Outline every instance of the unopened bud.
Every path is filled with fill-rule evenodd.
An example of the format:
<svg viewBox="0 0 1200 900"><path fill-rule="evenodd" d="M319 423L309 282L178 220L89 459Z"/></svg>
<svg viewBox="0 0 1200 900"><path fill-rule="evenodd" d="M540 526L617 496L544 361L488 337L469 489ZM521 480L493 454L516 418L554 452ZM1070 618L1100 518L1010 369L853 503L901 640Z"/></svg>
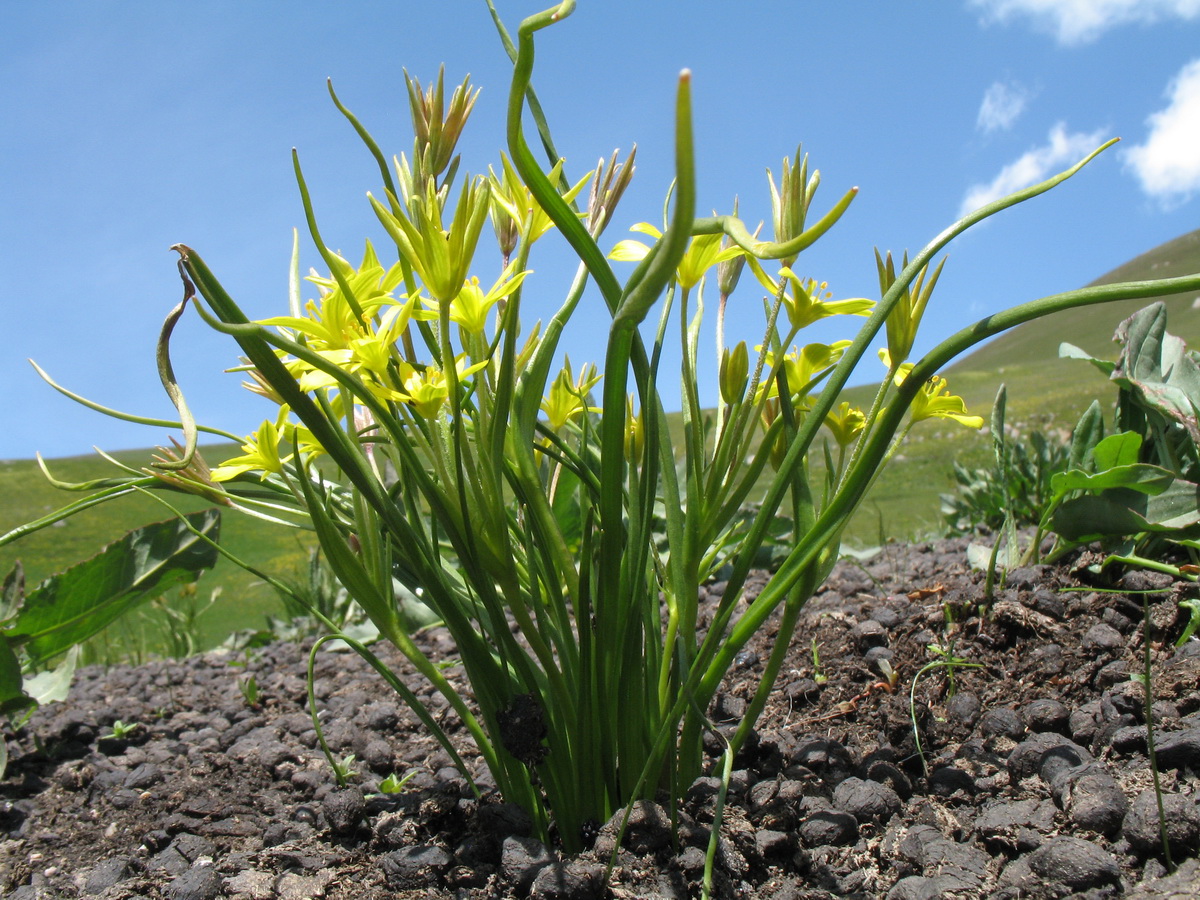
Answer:
<svg viewBox="0 0 1200 900"><path fill-rule="evenodd" d="M624 454L626 462L631 465L640 465L644 450L645 432L644 414L640 409L636 416L633 411L633 400L631 394L627 400L624 448Z"/></svg>
<svg viewBox="0 0 1200 900"><path fill-rule="evenodd" d="M743 399L748 382L749 361L746 343L742 340L733 349L727 348L723 350L719 366L719 383L721 398L725 404L732 405L739 402Z"/></svg>

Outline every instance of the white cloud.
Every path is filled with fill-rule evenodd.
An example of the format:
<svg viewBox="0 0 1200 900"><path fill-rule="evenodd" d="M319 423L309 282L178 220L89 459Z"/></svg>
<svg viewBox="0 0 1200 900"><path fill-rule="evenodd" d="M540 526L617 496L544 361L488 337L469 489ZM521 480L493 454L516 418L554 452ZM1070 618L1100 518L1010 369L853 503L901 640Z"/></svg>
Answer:
<svg viewBox="0 0 1200 900"><path fill-rule="evenodd" d="M1148 24L1164 18L1179 18L1188 20L1200 17L1200 0L969 0L971 6L982 9L986 20L1005 22L1014 18L1022 17L1031 19L1038 28L1052 32L1060 43L1069 45L1088 42L1112 27L1133 22Z"/></svg>
<svg viewBox="0 0 1200 900"><path fill-rule="evenodd" d="M1170 207L1186 201L1194 193L1200 192L1200 57L1185 65L1173 80L1167 91L1169 101L1166 107L1147 118L1149 133L1144 143L1130 148L1125 155L1125 160L1140 182L1143 191Z"/></svg>
<svg viewBox="0 0 1200 900"><path fill-rule="evenodd" d="M998 81L989 86L985 93L977 117L977 127L986 134L990 132L1009 129L1023 111L1027 101L1027 92L1019 85L1015 83L1008 84Z"/></svg>
<svg viewBox="0 0 1200 900"><path fill-rule="evenodd" d="M973 185L967 192L961 204L960 217L986 204L1045 179L1052 174L1077 162L1104 142L1102 132L1084 133L1068 133L1064 125L1060 123L1051 128L1046 145L1034 148L1003 168L990 183Z"/></svg>

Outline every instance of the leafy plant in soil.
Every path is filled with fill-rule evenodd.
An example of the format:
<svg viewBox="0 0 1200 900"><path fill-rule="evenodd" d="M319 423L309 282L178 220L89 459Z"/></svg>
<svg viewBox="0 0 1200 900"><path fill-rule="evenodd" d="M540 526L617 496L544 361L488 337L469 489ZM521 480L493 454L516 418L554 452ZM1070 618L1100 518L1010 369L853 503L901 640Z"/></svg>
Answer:
<svg viewBox="0 0 1200 900"><path fill-rule="evenodd" d="M1155 302L1120 324L1113 339L1122 345L1117 362L1093 358L1071 344L1062 344L1061 356L1089 360L1118 387L1113 433L1107 434L1099 403L1094 401L1075 428L1071 442L1068 468L1051 479L1052 494L1046 505L1030 553L1036 557L1041 535L1052 530L1057 539L1050 560L1081 544L1102 540L1111 561L1164 570L1185 578L1189 573L1164 562L1165 554L1196 551L1200 525L1200 459L1200 357L1166 329L1166 307Z"/></svg>
<svg viewBox="0 0 1200 900"><path fill-rule="evenodd" d="M942 264L929 268L944 245L976 222L1055 187L1091 160L969 214L899 265L877 254L881 298L834 299L826 285L797 273L798 256L837 223L857 194L848 189L818 220L808 215L821 178L799 151L770 179L774 240L759 240L735 214L696 218L690 73L680 75L675 100L675 175L661 223L633 226L652 242L621 241L606 255L598 243L632 175L632 158L611 158L577 180L568 179L531 85L535 34L568 18L575 4L568 0L522 22L515 43L492 11L514 64L507 123L507 154L487 177L460 176L455 146L475 99L467 80L446 100L441 76L429 87L406 78L415 134L413 156L389 164L370 135L330 88L335 103L379 165L382 187L371 208L395 245L396 261L385 267L369 241L358 266L332 252L322 238L298 158L293 161L311 238L329 273L310 277L320 296L302 301L297 237L288 315L250 322L195 249L177 244L185 297L167 319L171 325L189 306L238 345L252 389L278 404L278 414L242 441L242 454L209 471L196 463L196 427L169 368L170 327L164 328L159 364L186 437L180 459L159 462L161 478L129 473L123 487L198 492L241 511L312 529L333 572L385 639L427 680L468 732L502 796L527 810L537 834L576 851L615 813L663 791L675 801L702 771L704 736L716 733L707 713L723 680L773 613L780 613L774 641L738 726L720 740L724 771L751 735L783 666L802 608L835 565L845 524L911 427L930 418L981 427L937 372L962 351L1012 326L1061 309L1200 287L1200 276L1071 291L1014 307L953 335L916 362L908 358ZM534 243L552 227L560 231L581 263L559 309L543 327L521 328L522 297L539 284L527 268ZM602 368L557 363L558 340L592 282L613 316ZM314 609L330 635L354 648L405 700L469 783L479 789L442 721L372 650ZM469 692L409 634L393 582L419 594L450 634ZM723 321L745 265L765 291L762 345L725 347ZM715 417L705 413L698 390L704 286L717 286L715 367L720 375ZM841 391L886 326L886 372L869 410L839 404ZM671 437L657 385L665 346L677 340L682 363L683 435ZM747 579L782 510L794 524L777 568L751 604L742 603ZM867 319L852 340L793 346L803 329L820 319L843 314ZM484 282L473 274L481 230L489 216L500 245L499 275ZM727 566L728 577L710 618L700 619L701 586ZM535 158L523 134L526 112L537 125L549 170ZM652 338L641 327L656 308L660 316ZM812 452L823 456L821 475L809 478ZM822 429L837 448L813 445Z"/></svg>
<svg viewBox="0 0 1200 900"><path fill-rule="evenodd" d="M1037 525L1050 497L1050 479L1067 465L1067 445L1054 435L1032 430L1027 437L1014 437L1004 433L1005 384L1001 386L992 411L1000 410L998 432L993 424L995 458L991 467L970 469L955 461L953 467L956 484L956 493L941 495L941 511L949 535L967 534L980 526L997 532L1010 521L1014 527Z"/></svg>
<svg viewBox="0 0 1200 900"><path fill-rule="evenodd" d="M65 698L82 644L118 618L173 587L192 583L215 564L220 515L216 508L133 530L88 560L54 575L27 593L20 563L6 577L0 602L0 713L17 722L26 717L38 704ZM0 737L0 776L6 765L5 743Z"/></svg>

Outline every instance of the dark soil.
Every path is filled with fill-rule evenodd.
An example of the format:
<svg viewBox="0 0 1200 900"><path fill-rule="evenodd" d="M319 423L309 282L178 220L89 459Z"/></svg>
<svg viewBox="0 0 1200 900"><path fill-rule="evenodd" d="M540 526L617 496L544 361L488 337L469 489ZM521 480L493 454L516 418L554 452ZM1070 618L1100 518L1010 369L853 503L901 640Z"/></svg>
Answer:
<svg viewBox="0 0 1200 900"><path fill-rule="evenodd" d="M1200 641L1173 648L1185 622L1174 595L1156 595L1151 605L1155 737L1176 874L1164 866L1147 749L1142 688L1130 677L1142 667L1141 595L1098 593L1096 581L1062 566L1014 572L986 621L977 618L983 583L964 563L964 541L889 548L863 569L844 562L812 601L752 746L738 759L722 827L714 894L753 898L1200 897ZM0 792L0 892L15 900L63 897L271 900L414 897L657 898L698 896L717 780L702 777L686 791L677 844L670 839L666 808L647 802L636 807L608 882L602 868L615 837L612 822L600 828L594 849L570 859L532 839L526 814L487 794L478 801L413 716L353 653L322 651L317 667L317 692L334 752L355 755L353 787L337 789L306 712L305 647L283 643L264 648L242 669L243 657L216 652L192 660L79 672L69 701L44 708L9 743L11 766ZM774 637L769 627L740 659L712 713L732 728L751 696ZM937 645L979 667L924 670L917 682L915 711L924 763L915 742L908 690ZM418 770L401 794L379 795L381 778ZM1164 579L1132 572L1119 585L1126 589L1162 586ZM251 707L237 685L253 672L260 701ZM417 684L438 717L454 727L444 703ZM121 741L108 736L117 719L140 724ZM884 659L899 677L893 689L880 670ZM815 635L823 671L815 672L810 642ZM468 765L479 763L459 729Z"/></svg>

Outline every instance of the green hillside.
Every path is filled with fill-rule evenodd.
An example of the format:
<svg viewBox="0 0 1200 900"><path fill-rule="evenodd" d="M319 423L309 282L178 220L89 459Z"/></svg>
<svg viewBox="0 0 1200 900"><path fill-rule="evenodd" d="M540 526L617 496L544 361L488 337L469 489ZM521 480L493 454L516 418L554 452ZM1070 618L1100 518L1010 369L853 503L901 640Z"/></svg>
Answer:
<svg viewBox="0 0 1200 900"><path fill-rule="evenodd" d="M1096 357L1116 359L1116 346L1112 340L1116 326L1150 301L1137 299L1066 311L1012 329L956 363L946 372L957 392L963 395L971 409L989 407L1001 382L1008 383L1009 408L1018 419L1046 413L1062 424L1071 425L1092 399L1104 392L1099 374L1085 362L1058 359L1059 344L1065 340L1080 346ZM1200 271L1200 229L1154 248L1093 281L1091 285L1182 276ZM1168 308L1168 329L1193 347L1200 346L1200 316L1196 312L1200 297L1194 294L1176 294L1161 298Z"/></svg>
<svg viewBox="0 0 1200 900"><path fill-rule="evenodd" d="M169 510L146 496L126 496L86 511L0 548L0 578L20 559L30 588L52 574L94 555L104 546L133 528L172 517ZM221 598L200 621L201 638L208 647L217 644L235 628L261 627L266 613L279 615L281 608L274 589L224 559L199 582L199 595L206 599L214 588L221 588ZM222 517L222 544L252 565L284 579L300 579L306 570L308 534L267 524L232 512ZM33 460L0 461L0 534L43 516L84 496L55 488L44 477ZM61 481L74 482L113 475L112 466L95 455L51 460L46 463L52 474ZM143 467L151 460L151 451L125 451L113 455L128 466ZM206 507L201 498L171 494L163 496L187 512ZM231 455L235 448L226 445L202 448L207 459L214 463ZM160 641L156 626L136 621L152 647Z"/></svg>
<svg viewBox="0 0 1200 900"><path fill-rule="evenodd" d="M1057 351L1062 340L1076 344L1096 357L1116 359L1117 348L1112 339L1118 324L1151 301L1137 299L1066 311L1017 327L993 339L945 371L953 392L963 396L970 411L987 419L1000 384L1007 384L1007 422L1024 431L1035 429L1066 434L1094 398L1107 405L1115 401L1115 394L1095 368L1083 361L1059 359ZM956 459L968 465L986 465L990 460L990 438L983 434L928 422L915 427L895 466L884 472L847 535L850 543L877 544L880 538L903 539L939 529L937 493L953 491L952 462ZM1200 233L1200 229L1158 246L1096 279L1092 284L1150 280L1200 272ZM1168 307L1168 329L1195 347L1200 347L1200 298L1193 294L1178 294L1160 298ZM860 405L868 404L876 386L848 390L847 397Z"/></svg>

